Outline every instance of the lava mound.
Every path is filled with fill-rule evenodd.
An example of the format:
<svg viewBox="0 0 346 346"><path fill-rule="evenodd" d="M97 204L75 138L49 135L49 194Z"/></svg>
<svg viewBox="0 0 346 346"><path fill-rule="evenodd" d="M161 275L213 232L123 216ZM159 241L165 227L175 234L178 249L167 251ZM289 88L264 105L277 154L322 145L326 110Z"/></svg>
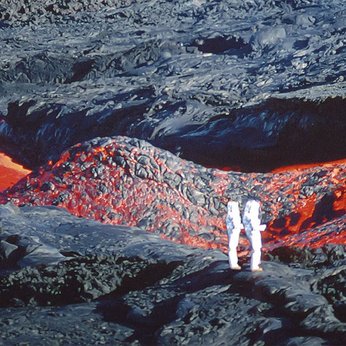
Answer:
<svg viewBox="0 0 346 346"><path fill-rule="evenodd" d="M204 167L177 157L169 152L157 148L142 140L125 137L113 137L111 138L98 138L79 144L62 154L59 161L40 168L0 195L0 203L11 202L19 206L53 205L65 208L75 215L100 221L104 223L137 226L147 231L158 233L164 238L184 244L207 248L216 248L225 251L227 247L227 237L225 229L226 206L228 199L237 200L241 203L243 198L250 195L261 199L263 207L263 218L268 226L263 235L266 250L288 245L318 247L328 243L346 244L345 221L346 197L344 184L346 165L343 161L302 170L295 170L264 174L229 172ZM246 240L241 238L242 249L246 248Z"/></svg>

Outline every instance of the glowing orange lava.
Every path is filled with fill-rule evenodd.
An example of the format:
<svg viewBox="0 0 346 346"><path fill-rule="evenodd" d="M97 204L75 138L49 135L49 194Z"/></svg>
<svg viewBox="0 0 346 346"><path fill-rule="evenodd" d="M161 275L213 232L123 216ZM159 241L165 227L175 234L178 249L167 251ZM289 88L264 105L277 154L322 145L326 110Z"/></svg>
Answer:
<svg viewBox="0 0 346 346"><path fill-rule="evenodd" d="M278 173L287 171L298 170L303 170L316 167L330 167L336 164L345 164L346 162L346 157L342 159L325 162L318 162L302 164L291 165L279 167L272 170L271 173Z"/></svg>
<svg viewBox="0 0 346 346"><path fill-rule="evenodd" d="M0 152L0 191L3 191L8 188L12 186L25 176L31 172L30 170L26 169L22 166L13 162L11 158L3 153Z"/></svg>
<svg viewBox="0 0 346 346"><path fill-rule="evenodd" d="M117 137L99 145L79 144L66 151L56 163L51 162L31 174L0 196L0 203L12 202L17 205L53 205L65 208L77 216L98 220L104 223L137 226L171 240L192 246L218 249L227 252L226 213L226 203L229 198L239 198L250 193L260 199L266 216L267 229L263 233L264 251L280 246L303 246L318 247L328 243L346 244L345 220L346 206L346 159L306 167L301 165L282 168L274 173L249 173L231 172L215 169L209 169L178 158L142 142L139 147L125 137ZM239 250L245 255L250 246L242 234Z"/></svg>

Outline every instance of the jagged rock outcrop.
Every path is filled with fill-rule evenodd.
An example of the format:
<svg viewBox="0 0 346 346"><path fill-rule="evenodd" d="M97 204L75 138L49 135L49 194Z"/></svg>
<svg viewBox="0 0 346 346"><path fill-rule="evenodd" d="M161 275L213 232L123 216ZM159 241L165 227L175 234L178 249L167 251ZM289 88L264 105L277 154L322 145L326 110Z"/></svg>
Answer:
<svg viewBox="0 0 346 346"><path fill-rule="evenodd" d="M181 159L168 152L156 148L144 141L122 137L92 139L65 152L57 163L41 168L1 195L1 204L10 201L18 205L54 205L66 208L76 215L101 221L106 223L138 226L148 231L160 234L164 238L185 244L225 250L227 246L227 238L225 230L226 204L229 199L241 201L245 197L251 195L260 199L263 205L264 219L269 225L264 235L267 247L277 247L283 244L317 247L330 242L345 244L344 217L346 208L345 179L345 166L343 162L297 171L291 171L273 174L251 174L226 172L215 169L209 169ZM327 222L336 221L331 229ZM307 240L301 243L302 236Z"/></svg>
<svg viewBox="0 0 346 346"><path fill-rule="evenodd" d="M136 228L106 225L74 217L61 209L52 207L17 207L9 205L0 206L1 225L0 236L1 241L11 243L21 250L15 261L9 263L0 258L0 318L2 339L9 344L21 342L37 343L41 345L57 342L90 344L96 342L134 344L183 344L220 345L225 342L231 345L264 343L274 345L287 345L308 343L341 345L346 336L346 322L344 318L344 305L340 304L346 292L341 288L346 274L345 249L339 246L339 263L325 262L322 267L304 267L304 261L286 264L275 261L263 262L264 272L255 274L247 270L247 266L240 272L229 271L227 257L219 251L198 249L176 244Z"/></svg>

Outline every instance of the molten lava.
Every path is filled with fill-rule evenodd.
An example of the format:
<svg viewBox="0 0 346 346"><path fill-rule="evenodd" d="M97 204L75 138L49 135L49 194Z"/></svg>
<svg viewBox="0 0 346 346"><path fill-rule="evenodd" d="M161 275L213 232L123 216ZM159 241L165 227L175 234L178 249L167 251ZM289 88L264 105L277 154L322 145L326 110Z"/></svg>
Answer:
<svg viewBox="0 0 346 346"><path fill-rule="evenodd" d="M268 226L263 235L265 249L271 249L284 244L290 246L305 246L310 244L315 247L328 243L346 244L345 220L346 204L345 182L346 162L342 161L328 163L305 169L297 169L265 174L253 173L226 172L218 169L209 169L181 159L165 151L156 148L144 141L122 137L98 139L74 146L63 154L58 162L42 167L25 178L0 196L0 203L12 202L17 205L56 205L67 209L77 216L95 219L106 223L138 226L150 232L154 232L167 239L197 247L227 249L227 239L225 221L227 199L240 199L249 194L254 195L262 201L265 221ZM245 251L248 247L247 240L243 236L240 243L240 250Z"/></svg>
<svg viewBox="0 0 346 346"><path fill-rule="evenodd" d="M279 167L275 169L272 170L271 173L278 173L295 170L305 170L310 168L319 167L331 167L334 165L340 164L344 164L346 163L346 159L342 159L324 162L319 162L300 164L292 165Z"/></svg>
<svg viewBox="0 0 346 346"><path fill-rule="evenodd" d="M31 171L18 164L14 163L11 158L3 153L0 152L0 192L12 186L25 176L31 172Z"/></svg>

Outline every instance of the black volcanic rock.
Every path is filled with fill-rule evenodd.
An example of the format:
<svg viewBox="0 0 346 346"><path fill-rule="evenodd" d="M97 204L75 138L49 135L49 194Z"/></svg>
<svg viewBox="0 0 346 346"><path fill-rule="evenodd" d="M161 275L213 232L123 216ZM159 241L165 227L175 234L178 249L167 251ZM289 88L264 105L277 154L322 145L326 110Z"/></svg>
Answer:
<svg viewBox="0 0 346 346"><path fill-rule="evenodd" d="M2 43L0 71L0 149L9 152L30 167L36 167L49 161L58 159L61 153L72 145L99 136L124 135L143 139L183 157L209 166L236 167L249 171L266 171L285 164L331 160L345 156L345 123L344 119L345 99L345 24L344 1L337 0L327 3L319 1L225 1L183 0L176 1L154 0L149 7L145 1L55 1L41 0L29 4L23 0L14 2L5 0L1 4L3 25L0 30L0 38Z"/></svg>
<svg viewBox="0 0 346 346"><path fill-rule="evenodd" d="M60 0L56 1L46 0L37 0L34 2L29 2L25 0L21 0L14 2L10 0L2 0L1 5L0 20L8 22L24 24L22 23L50 22L58 19L62 16L74 15L80 11L96 11L106 7L112 6L112 7L128 5L133 1L130 0L118 0L114 1L110 0L96 0L92 1L80 0Z"/></svg>
<svg viewBox="0 0 346 346"><path fill-rule="evenodd" d="M154 0L149 2L140 0L0 0L0 150L37 171L15 187L12 195L1 194L1 200L30 205L49 199L49 204L79 209L81 215L127 225L107 225L76 217L57 207L16 207L10 204L0 205L0 345L94 345L98 344L145 345L345 345L346 335L345 248L344 243L345 213L344 164L281 174L256 174L230 173L231 180L225 180L226 172L208 170L153 148L142 139L184 158L209 166L263 172L281 165L331 160L345 157L345 63L346 15L344 1L296 0L277 1L259 0ZM225 247L226 237L224 230L225 197L240 197L251 191L257 195L263 192L265 217L271 216L270 235L274 247L268 247L262 273L251 273L242 256L242 272L230 272L225 254L217 250L199 249L162 240L162 236L188 243ZM105 142L118 149L119 137L114 142L108 138L119 135L133 138L120 139L122 153L102 157ZM217 228L199 227L212 219ZM113 203L114 190L118 192L116 205L104 206ZM113 185L115 172L122 177ZM320 246L328 241L342 244ZM142 195L150 199L138 203ZM151 227L152 234L142 231Z"/></svg>
<svg viewBox="0 0 346 346"><path fill-rule="evenodd" d="M342 294L339 290L345 278L345 263L334 267L331 263L321 268L302 269L298 263L263 262L264 273L251 273L246 265L241 272L230 272L226 255L214 250L202 250L175 244L135 228L105 225L77 218L60 209L51 207L31 207L19 208L9 205L0 206L1 224L0 236L16 237L18 243L25 238L27 243L31 238L42 247L52 247L62 255L58 262L48 264L42 251L42 264L25 263L26 254L16 263L1 270L0 281L0 299L2 307L0 311L1 338L8 344L23 342L41 345L56 343L93 344L97 342L109 343L120 342L126 344L181 344L220 345L226 342L231 345L249 345L262 343L271 345L318 344L342 345L346 335L346 323L342 319Z"/></svg>

